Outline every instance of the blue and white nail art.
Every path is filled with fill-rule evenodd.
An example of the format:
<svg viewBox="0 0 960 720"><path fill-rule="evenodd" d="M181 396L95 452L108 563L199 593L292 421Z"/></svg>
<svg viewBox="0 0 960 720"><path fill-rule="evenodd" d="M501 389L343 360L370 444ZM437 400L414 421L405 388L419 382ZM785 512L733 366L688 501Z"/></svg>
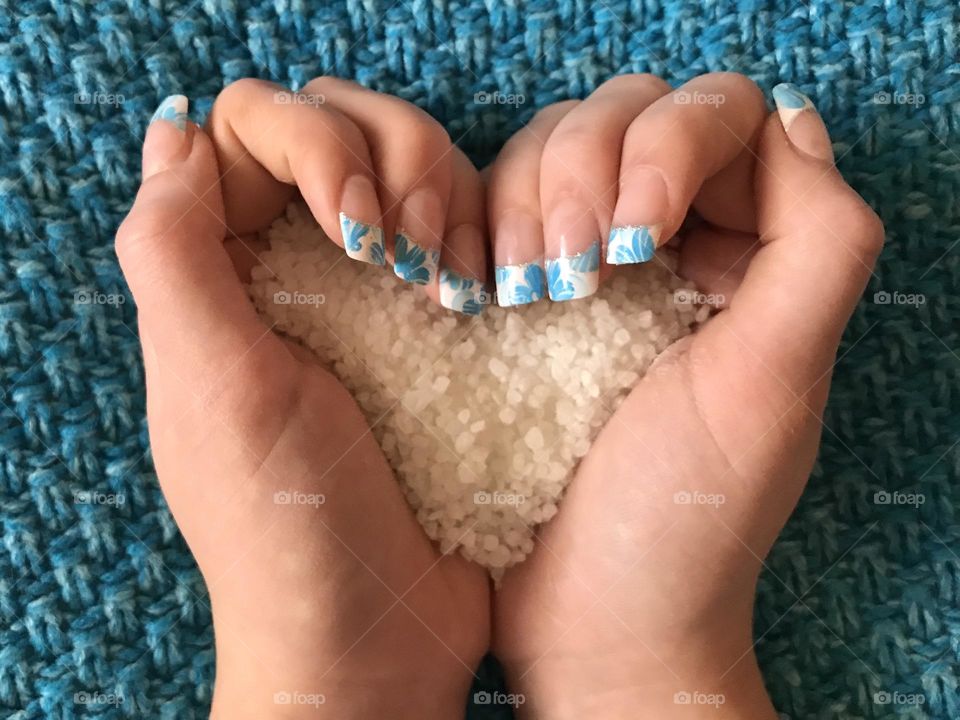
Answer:
<svg viewBox="0 0 960 720"><path fill-rule="evenodd" d="M545 272L540 262L502 266L495 267L495 275L498 304L502 307L506 307L527 304L540 300L545 296Z"/></svg>
<svg viewBox="0 0 960 720"><path fill-rule="evenodd" d="M401 231L395 235L395 249L394 272L400 278L408 282L419 285L426 285L431 283L436 275L441 251L422 247Z"/></svg>
<svg viewBox="0 0 960 720"><path fill-rule="evenodd" d="M346 254L353 259L376 265L384 265L385 259L383 230L378 226L358 221L341 212L339 216L343 241Z"/></svg>
<svg viewBox="0 0 960 720"><path fill-rule="evenodd" d="M782 83L773 88L772 93L782 125L786 131L800 114L808 110L816 110L810 99L795 86L789 83Z"/></svg>
<svg viewBox="0 0 960 720"><path fill-rule="evenodd" d="M183 95L171 95L163 100L151 118L151 123L157 120L163 120L173 123L180 131L185 131L188 117L188 98Z"/></svg>
<svg viewBox="0 0 960 720"><path fill-rule="evenodd" d="M641 263L651 260L654 256L657 244L660 238L661 226L628 226L612 227L608 239L606 258L607 263L615 265Z"/></svg>
<svg viewBox="0 0 960 720"><path fill-rule="evenodd" d="M546 261L546 269L548 289L550 298L555 301L561 301L582 298L595 294L599 280L600 244L598 240L587 250L576 255L558 258Z"/></svg>
<svg viewBox="0 0 960 720"><path fill-rule="evenodd" d="M468 315L477 315L481 313L485 304L489 303L490 299L483 282L477 279L464 277L448 269L440 269L439 280L439 288L440 302L443 307Z"/></svg>

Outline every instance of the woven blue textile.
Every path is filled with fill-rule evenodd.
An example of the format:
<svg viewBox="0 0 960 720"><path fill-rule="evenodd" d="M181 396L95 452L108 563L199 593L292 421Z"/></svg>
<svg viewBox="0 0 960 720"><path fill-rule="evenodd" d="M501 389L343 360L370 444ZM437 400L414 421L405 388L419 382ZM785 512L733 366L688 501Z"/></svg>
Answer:
<svg viewBox="0 0 960 720"><path fill-rule="evenodd" d="M887 222L889 244L842 347L817 470L762 579L756 625L761 661L774 702L789 718L960 718L960 532L954 512L960 498L960 305L959 301L960 165L960 11L955 0L888 0L884 3L751 0L576 0L515 2L423 0L108 1L21 0L0 5L0 623L0 717L195 718L208 712L214 661L208 604L202 580L162 500L149 457L135 310L114 257L111 239L139 184L139 148L146 121L162 96L183 91L201 120L219 89L238 77L257 76L298 88L319 73L343 76L410 100L437 117L477 163L486 162L539 105L585 94L614 73L653 72L675 84L709 70L746 72L768 91L777 81L793 81L814 98L835 140L842 171ZM923 305L884 303L880 292L923 294ZM84 492L124 495L123 506L82 502ZM519 106L483 102L482 92L524 96ZM922 493L924 504L913 507L876 492ZM110 305L83 302L88 291L116 296ZM100 692L108 702L79 704L74 694ZM496 668L485 665L483 687L497 688ZM509 717L508 711L473 710L471 718ZM923 705L895 701L922 693Z"/></svg>

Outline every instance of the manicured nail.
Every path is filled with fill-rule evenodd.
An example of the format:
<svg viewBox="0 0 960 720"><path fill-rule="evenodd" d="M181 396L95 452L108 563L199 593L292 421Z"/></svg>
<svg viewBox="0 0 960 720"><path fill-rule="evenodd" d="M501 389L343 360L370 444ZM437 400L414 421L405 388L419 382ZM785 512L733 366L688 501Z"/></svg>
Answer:
<svg viewBox="0 0 960 720"><path fill-rule="evenodd" d="M576 255L563 257L546 261L546 269L547 281L550 298L555 301L562 301L586 297L596 293L599 281L600 243L596 241L589 249Z"/></svg>
<svg viewBox="0 0 960 720"><path fill-rule="evenodd" d="M422 188L411 193L402 201L398 221L398 231L394 239L394 271L397 276L406 281L414 284L425 285L431 284L436 277L439 263L444 214L442 202L437 194L430 188Z"/></svg>
<svg viewBox="0 0 960 720"><path fill-rule="evenodd" d="M186 122L188 118L188 98L183 95L171 95L164 99L158 107L151 118L151 123L159 120L163 120L171 123L181 131L186 131Z"/></svg>
<svg viewBox="0 0 960 720"><path fill-rule="evenodd" d="M607 263L613 265L643 263L652 259L660 240L662 225L652 226L628 226L612 227L608 239L606 258Z"/></svg>
<svg viewBox="0 0 960 720"><path fill-rule="evenodd" d="M341 211L339 215L343 243L346 254L353 259L376 265L384 265L385 261L384 237L382 228L377 224L380 217L379 201L372 183L366 176L356 175L351 177L345 182L341 200Z"/></svg>
<svg viewBox="0 0 960 720"><path fill-rule="evenodd" d="M606 263L613 265L630 264L648 262L653 258L656 248L662 245L664 221L668 214L669 200L666 184L662 171L655 166L641 165L622 170L618 199L612 219L612 226L607 240Z"/></svg>
<svg viewBox="0 0 960 720"><path fill-rule="evenodd" d="M545 275L542 258L543 232L541 222L522 211L511 211L499 220L494 236L495 274L498 304L502 307L507 307L532 303L545 297Z"/></svg>
<svg viewBox="0 0 960 720"><path fill-rule="evenodd" d="M810 98L789 82L774 86L772 93L780 121L791 144L800 151L817 159L830 162L834 160L833 150L826 127Z"/></svg>
<svg viewBox="0 0 960 720"><path fill-rule="evenodd" d="M481 280L465 277L447 268L442 268L439 274L439 292L440 302L443 307L468 315L475 316L481 313L485 305L489 303L489 294Z"/></svg>
<svg viewBox="0 0 960 720"><path fill-rule="evenodd" d="M472 224L466 223L453 228L444 239L443 267L439 270L439 296L441 305L446 308L469 315L478 315L492 299L483 279L486 273L485 237L479 228Z"/></svg>
<svg viewBox="0 0 960 720"><path fill-rule="evenodd" d="M596 219L591 209L575 198L566 198L554 208L547 220L544 237L545 245L547 286L550 298L555 301L569 300L590 296L596 291L599 281L600 242Z"/></svg>

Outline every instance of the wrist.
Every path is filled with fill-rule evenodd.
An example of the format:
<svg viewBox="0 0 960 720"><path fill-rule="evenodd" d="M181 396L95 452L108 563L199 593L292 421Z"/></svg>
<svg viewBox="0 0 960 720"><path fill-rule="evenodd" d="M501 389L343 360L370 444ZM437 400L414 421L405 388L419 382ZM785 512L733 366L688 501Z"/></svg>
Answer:
<svg viewBox="0 0 960 720"><path fill-rule="evenodd" d="M708 717L714 720L777 720L778 716L766 691L753 649L749 623L743 623L741 628L729 628L708 635L694 634L668 644L651 643L646 646L631 634L623 651L600 647L581 653L560 655L549 653L541 658L526 658L521 662L502 659L510 692L523 697L517 716L522 720L575 720L586 717L602 720L638 720L675 718L679 720ZM656 655L649 645L657 645Z"/></svg>

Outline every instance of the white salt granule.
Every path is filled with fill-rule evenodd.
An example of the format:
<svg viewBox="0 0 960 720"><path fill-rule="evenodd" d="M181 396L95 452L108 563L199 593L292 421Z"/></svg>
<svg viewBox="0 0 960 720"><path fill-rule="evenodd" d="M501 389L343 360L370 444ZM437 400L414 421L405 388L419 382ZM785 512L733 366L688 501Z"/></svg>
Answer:
<svg viewBox="0 0 960 720"><path fill-rule="evenodd" d="M459 316L428 301L421 292L379 267L344 260L342 251L326 238L303 205L295 204L269 230L270 249L262 255L264 265L254 269L250 292L257 309L283 332L311 348L353 394L427 533L445 553L457 551L488 568L495 579L534 550L533 529L553 516L579 459L586 455L595 436L659 352L706 318L710 308L674 302L675 290L690 287L671 272L672 256L658 253L661 261L622 268L592 298L556 303L545 300L517 308L487 307L479 318ZM274 300L280 292L323 295L324 303L299 304Z"/></svg>

